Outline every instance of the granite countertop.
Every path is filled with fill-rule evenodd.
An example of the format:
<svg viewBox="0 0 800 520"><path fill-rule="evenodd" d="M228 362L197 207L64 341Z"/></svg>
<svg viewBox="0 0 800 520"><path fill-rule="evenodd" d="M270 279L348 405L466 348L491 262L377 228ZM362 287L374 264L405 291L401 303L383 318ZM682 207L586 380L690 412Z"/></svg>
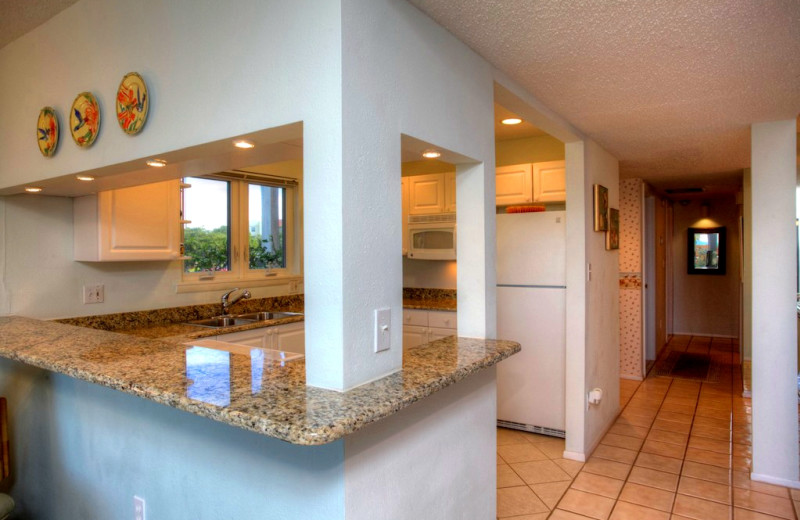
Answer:
<svg viewBox="0 0 800 520"><path fill-rule="evenodd" d="M288 361L250 355L247 347L219 356L221 351L67 324L13 316L0 318L0 356L111 388L251 431L301 445L318 445L335 441L469 376L521 350L517 342L448 337L405 352L401 371L344 393L305 386L305 360Z"/></svg>

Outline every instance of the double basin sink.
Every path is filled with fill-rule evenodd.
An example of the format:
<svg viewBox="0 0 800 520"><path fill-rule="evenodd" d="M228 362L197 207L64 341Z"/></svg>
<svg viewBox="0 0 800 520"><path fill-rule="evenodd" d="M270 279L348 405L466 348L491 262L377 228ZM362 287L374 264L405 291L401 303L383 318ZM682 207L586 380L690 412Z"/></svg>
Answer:
<svg viewBox="0 0 800 520"><path fill-rule="evenodd" d="M243 314L232 316L219 316L206 319L190 321L188 323L194 325L213 328L219 328L230 327L249 324L259 321L265 321L274 320L292 317L303 316L303 313L295 312L269 312L256 312Z"/></svg>

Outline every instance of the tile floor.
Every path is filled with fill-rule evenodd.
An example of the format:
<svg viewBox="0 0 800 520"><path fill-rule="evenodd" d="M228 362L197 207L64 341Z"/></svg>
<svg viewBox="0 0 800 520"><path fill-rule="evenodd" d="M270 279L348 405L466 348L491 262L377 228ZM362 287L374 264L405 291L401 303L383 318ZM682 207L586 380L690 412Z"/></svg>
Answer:
<svg viewBox="0 0 800 520"><path fill-rule="evenodd" d="M722 366L719 382L709 383L666 377L648 377L644 382L620 380L620 395L622 412L585 464L561 458L564 440L499 428L497 435L498 518L520 520L607 520L686 520L752 520L797 519L796 511L800 511L800 491L750 481L750 400L742 397L742 376L735 342L728 339L691 336L674 336L661 355L674 350L711 354Z"/></svg>

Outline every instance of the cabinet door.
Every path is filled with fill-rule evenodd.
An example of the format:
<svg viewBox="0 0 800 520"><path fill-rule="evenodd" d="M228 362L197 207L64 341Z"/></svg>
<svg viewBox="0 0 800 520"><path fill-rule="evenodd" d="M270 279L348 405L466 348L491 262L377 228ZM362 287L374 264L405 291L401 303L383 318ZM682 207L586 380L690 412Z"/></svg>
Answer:
<svg viewBox="0 0 800 520"><path fill-rule="evenodd" d="M99 260L171 260L179 257L180 209L180 189L178 180L174 180L103 192L98 193Z"/></svg>
<svg viewBox="0 0 800 520"><path fill-rule="evenodd" d="M409 246L408 216L409 214L409 185L408 178L404 177L401 181L402 205L402 224L401 228L402 232L402 255L406 256L408 252Z"/></svg>
<svg viewBox="0 0 800 520"><path fill-rule="evenodd" d="M412 176L407 177L409 185L409 214L414 215L424 214L443 213L445 201L444 194L444 181L443 174L429 174L427 175Z"/></svg>
<svg viewBox="0 0 800 520"><path fill-rule="evenodd" d="M456 212L456 172L448 172L443 174L444 176L444 195L445 199L444 204L444 211L448 213L452 213Z"/></svg>
<svg viewBox="0 0 800 520"><path fill-rule="evenodd" d="M554 161L550 162L533 163L533 170L534 202L562 202L566 201L566 188L565 161Z"/></svg>
<svg viewBox="0 0 800 520"><path fill-rule="evenodd" d="M496 205L503 206L512 204L529 203L533 201L532 177L530 164L496 167Z"/></svg>
<svg viewBox="0 0 800 520"><path fill-rule="evenodd" d="M274 327L273 343L271 348L288 352L292 352L301 354L305 354L305 341L304 322L298 322Z"/></svg>
<svg viewBox="0 0 800 520"><path fill-rule="evenodd" d="M430 327L429 330L429 337L428 341L431 342L443 338L455 335L455 330L447 328L442 328Z"/></svg>
<svg viewBox="0 0 800 520"><path fill-rule="evenodd" d="M428 331L427 327L413 326L403 326L403 349L405 350L417 347L426 343L428 343Z"/></svg>
<svg viewBox="0 0 800 520"><path fill-rule="evenodd" d="M428 323L428 311L420 309L403 309L403 322L404 326L416 326L427 327Z"/></svg>
<svg viewBox="0 0 800 520"><path fill-rule="evenodd" d="M435 328L447 329L451 330L450 334L454 334L457 327L457 320L456 312L448 311L428 311L428 323L430 327Z"/></svg>
<svg viewBox="0 0 800 520"><path fill-rule="evenodd" d="M260 348L270 348L269 343L271 340L269 335L270 329L268 328L259 328L245 331L218 335L216 340L224 342L237 344Z"/></svg>

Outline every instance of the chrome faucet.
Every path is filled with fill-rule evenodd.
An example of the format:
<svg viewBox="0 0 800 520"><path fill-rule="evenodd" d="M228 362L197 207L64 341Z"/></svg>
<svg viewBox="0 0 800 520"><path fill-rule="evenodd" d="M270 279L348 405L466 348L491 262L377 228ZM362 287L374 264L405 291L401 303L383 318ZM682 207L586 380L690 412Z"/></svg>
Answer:
<svg viewBox="0 0 800 520"><path fill-rule="evenodd" d="M229 301L231 294L239 290L239 288L235 288L222 295L221 299L222 309L222 314L227 316L230 307L239 301L243 299L247 299L251 298L251 293L245 288L242 293L236 297L234 297L232 301Z"/></svg>

